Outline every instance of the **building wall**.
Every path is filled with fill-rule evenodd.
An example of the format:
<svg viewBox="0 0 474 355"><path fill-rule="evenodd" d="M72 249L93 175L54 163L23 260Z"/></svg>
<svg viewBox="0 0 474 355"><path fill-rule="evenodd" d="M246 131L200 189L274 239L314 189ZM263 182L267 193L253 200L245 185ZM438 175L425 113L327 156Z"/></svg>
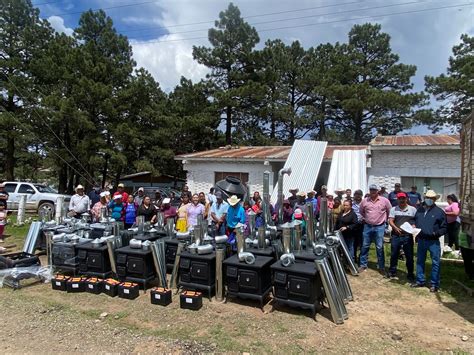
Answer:
<svg viewBox="0 0 474 355"><path fill-rule="evenodd" d="M216 183L215 178L215 172L240 172L249 174L249 179L248 183L251 193L258 191L262 194L263 190L263 173L266 171L274 172L271 165L265 165L261 162L214 162L210 161L206 162L187 161L183 166L184 170L187 171L187 181L190 191L195 192L203 192L207 193L212 186ZM270 192L273 188L273 182L270 180ZM269 176L272 178L273 174Z"/></svg>
<svg viewBox="0 0 474 355"><path fill-rule="evenodd" d="M373 183L387 187L387 191L391 189L395 183L401 182L401 177L460 178L461 174L461 155L459 149L445 149L447 150L431 149L395 150L371 150L371 167L368 171L369 184Z"/></svg>

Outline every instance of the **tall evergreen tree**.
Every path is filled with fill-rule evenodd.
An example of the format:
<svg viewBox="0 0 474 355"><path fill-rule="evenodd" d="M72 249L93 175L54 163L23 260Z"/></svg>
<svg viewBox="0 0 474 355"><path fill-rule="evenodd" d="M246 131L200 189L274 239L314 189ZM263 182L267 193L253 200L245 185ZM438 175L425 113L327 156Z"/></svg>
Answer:
<svg viewBox="0 0 474 355"><path fill-rule="evenodd" d="M215 28L209 30L208 37L212 47L193 47L193 57L200 63L208 67L211 71L207 78L213 86L212 96L215 103L224 119L225 127L225 136L227 144L232 144L232 128L243 116L246 109L251 105L255 82L255 69L253 55L253 49L260 40L256 30L244 21L237 6L230 3L227 9L219 14L219 20L215 22Z"/></svg>
<svg viewBox="0 0 474 355"><path fill-rule="evenodd" d="M434 131L438 130L444 126L459 127L462 119L471 113L474 108L474 36L463 34L461 37L461 43L452 47L453 54L449 59L449 66L447 70L447 74L442 74L437 77L425 76L426 90L442 103L433 116L426 121Z"/></svg>

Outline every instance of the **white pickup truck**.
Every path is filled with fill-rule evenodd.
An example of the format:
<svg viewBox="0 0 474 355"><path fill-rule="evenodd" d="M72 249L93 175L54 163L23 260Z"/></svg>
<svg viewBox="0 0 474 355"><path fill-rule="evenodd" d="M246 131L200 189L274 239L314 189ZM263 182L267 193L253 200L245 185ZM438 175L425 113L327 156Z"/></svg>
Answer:
<svg viewBox="0 0 474 355"><path fill-rule="evenodd" d="M49 211L54 214L56 200L60 196L65 196L65 205L68 207L71 196L58 194L55 190L48 186L41 184L27 182L11 181L4 182L5 190L10 195L7 202L9 210L17 210L19 205L20 196L23 194L27 194L26 207L26 211L32 213L40 213L41 210Z"/></svg>

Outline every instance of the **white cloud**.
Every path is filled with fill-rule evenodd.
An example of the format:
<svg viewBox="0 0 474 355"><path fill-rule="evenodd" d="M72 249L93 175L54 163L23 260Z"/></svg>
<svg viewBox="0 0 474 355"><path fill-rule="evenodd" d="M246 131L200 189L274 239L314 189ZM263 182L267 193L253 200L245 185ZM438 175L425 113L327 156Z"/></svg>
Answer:
<svg viewBox="0 0 474 355"><path fill-rule="evenodd" d="M53 29L60 33L64 33L70 37L73 33L73 29L65 26L63 18L58 16L50 16L48 19Z"/></svg>

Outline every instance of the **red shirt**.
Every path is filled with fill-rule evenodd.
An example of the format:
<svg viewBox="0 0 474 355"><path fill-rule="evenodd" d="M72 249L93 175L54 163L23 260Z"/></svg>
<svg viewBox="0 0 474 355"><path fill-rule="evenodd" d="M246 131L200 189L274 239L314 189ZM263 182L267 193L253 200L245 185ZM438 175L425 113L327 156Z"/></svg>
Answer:
<svg viewBox="0 0 474 355"><path fill-rule="evenodd" d="M360 205L359 211L365 223L371 225L380 225L384 223L388 220L390 210L392 206L389 200L382 196L377 196L376 200L374 201L369 197L363 199Z"/></svg>
<svg viewBox="0 0 474 355"><path fill-rule="evenodd" d="M112 195L114 196L118 195L122 195L122 202L124 203L128 203L128 192L127 194L124 190L121 194L119 191L117 191Z"/></svg>

